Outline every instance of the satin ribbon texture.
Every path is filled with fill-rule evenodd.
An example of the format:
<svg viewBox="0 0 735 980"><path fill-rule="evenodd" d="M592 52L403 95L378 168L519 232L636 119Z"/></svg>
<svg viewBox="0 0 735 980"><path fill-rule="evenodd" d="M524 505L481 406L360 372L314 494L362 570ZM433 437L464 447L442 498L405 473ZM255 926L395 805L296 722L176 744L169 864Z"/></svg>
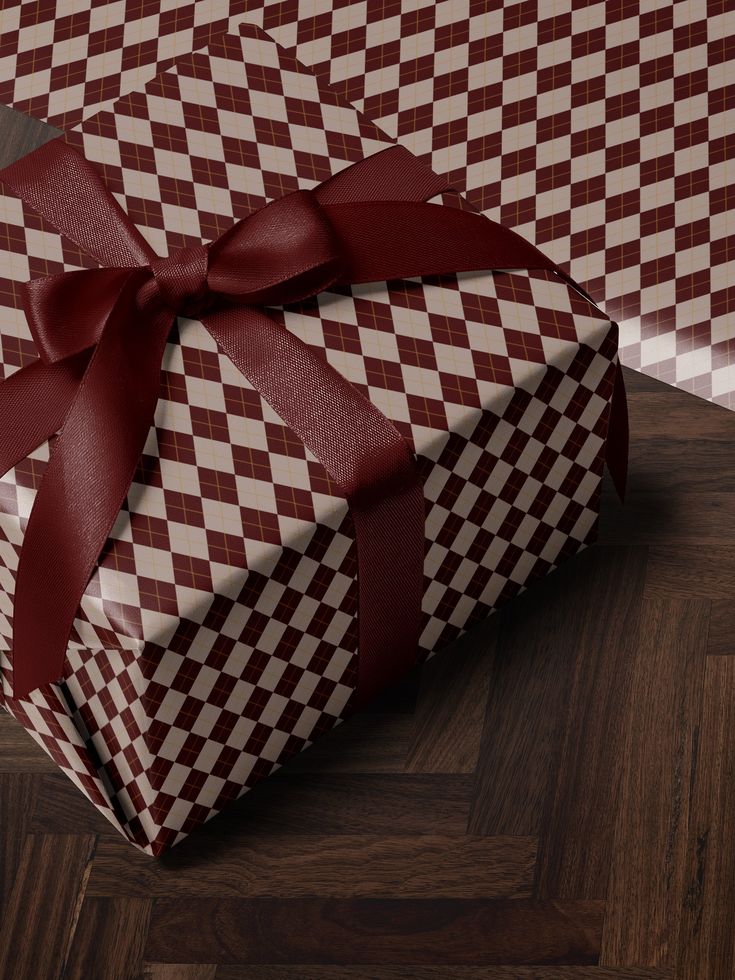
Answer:
<svg viewBox="0 0 735 980"><path fill-rule="evenodd" d="M13 619L13 698L19 698L62 677L67 646L81 599L128 491L155 415L164 349L177 316L197 317L237 368L318 459L347 501L354 525L358 563L358 679L354 705L361 705L414 664L418 650L423 590L424 498L414 454L393 424L317 352L292 334L264 309L300 301L333 286L475 270L547 269L570 281L547 257L513 232L477 214L426 202L447 186L403 148L393 147L350 167L310 191L290 193L237 222L217 240L158 257L110 193L96 169L61 138L47 144L0 173L1 182L101 265L97 268L33 280L25 287L24 306L39 358L0 384L0 472L5 472L59 431L26 528L17 574ZM607 461L620 488L624 482L627 451L623 393L617 390L613 456Z"/></svg>

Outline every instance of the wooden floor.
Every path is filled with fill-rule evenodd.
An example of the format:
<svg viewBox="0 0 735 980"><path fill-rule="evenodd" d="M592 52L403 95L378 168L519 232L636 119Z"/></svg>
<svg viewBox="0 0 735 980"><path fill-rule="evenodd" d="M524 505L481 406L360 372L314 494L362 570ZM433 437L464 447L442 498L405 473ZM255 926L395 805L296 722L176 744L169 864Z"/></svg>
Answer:
<svg viewBox="0 0 735 980"><path fill-rule="evenodd" d="M735 415L628 371L632 433L630 491L624 508L607 494L600 543L551 576L367 713L352 720L158 862L141 855L115 833L11 718L0 713L0 972L2 980L400 980L731 980L735 975L735 499L733 480Z"/></svg>

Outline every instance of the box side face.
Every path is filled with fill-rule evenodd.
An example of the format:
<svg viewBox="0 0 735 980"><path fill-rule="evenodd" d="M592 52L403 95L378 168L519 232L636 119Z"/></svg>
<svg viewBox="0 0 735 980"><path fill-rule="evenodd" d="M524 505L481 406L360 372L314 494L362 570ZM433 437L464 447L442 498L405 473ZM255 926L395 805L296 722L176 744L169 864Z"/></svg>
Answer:
<svg viewBox="0 0 735 980"><path fill-rule="evenodd" d="M65 683L72 713L113 789L119 811L126 814L128 834L142 844L169 847L180 834L189 832L341 719L357 681L357 601L355 545L348 517L338 529L318 525L300 550L286 547L269 575L249 573L246 585L236 597L217 596L202 623L182 621L167 648L149 644L131 658L106 651L74 651L70 657L71 669Z"/></svg>

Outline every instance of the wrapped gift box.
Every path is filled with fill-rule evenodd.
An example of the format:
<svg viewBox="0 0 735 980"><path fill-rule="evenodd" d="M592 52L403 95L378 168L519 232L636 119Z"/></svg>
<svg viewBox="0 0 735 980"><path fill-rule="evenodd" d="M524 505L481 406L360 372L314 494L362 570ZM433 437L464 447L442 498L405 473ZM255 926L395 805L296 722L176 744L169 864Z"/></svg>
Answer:
<svg viewBox="0 0 735 980"><path fill-rule="evenodd" d="M490 3L468 0L357 2L342 0L202 0L170 6L162 2L97 4L87 0L49 4L11 0L0 11L0 101L65 128L94 113L105 102L145 82L159 68L246 19L258 24L387 133L424 158L491 218L519 231L566 267L621 325L621 356L624 364L735 409L735 341L732 334L731 172L728 163L733 158L731 77L735 55L735 11L725 4L587 4Z"/></svg>
<svg viewBox="0 0 735 980"><path fill-rule="evenodd" d="M198 321L180 318L166 351L160 401L139 470L77 613L62 682L13 699L11 652L14 579L26 524L49 453L46 445L0 479L0 625L6 706L103 813L137 846L158 855L346 716L357 680L357 588L354 538L348 508L321 466L240 374ZM617 327L584 297L551 272L472 273L344 288L277 312L289 330L314 347L392 420L417 453L426 497L426 556L420 660L434 653L594 538L617 360ZM66 139L92 162L158 254L210 239L273 197L308 187L389 145L381 132L254 26L222 37L68 133ZM6 378L36 355L20 302L20 284L36 276L96 265L9 192L0 199L1 238L0 353ZM458 194L447 193L442 203L466 208Z"/></svg>

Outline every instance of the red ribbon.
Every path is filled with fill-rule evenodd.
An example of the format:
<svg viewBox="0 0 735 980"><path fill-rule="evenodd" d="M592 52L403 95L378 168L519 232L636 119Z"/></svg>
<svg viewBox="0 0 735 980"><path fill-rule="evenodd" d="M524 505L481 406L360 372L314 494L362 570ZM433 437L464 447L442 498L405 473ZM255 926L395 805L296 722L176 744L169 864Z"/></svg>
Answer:
<svg viewBox="0 0 735 980"><path fill-rule="evenodd" d="M0 473L8 470L60 429L28 522L17 573L13 625L13 697L18 698L61 677L68 641L83 593L130 486L154 416L165 346L177 314L197 317L246 378L323 465L350 505L357 543L359 594L359 658L357 700L362 703L406 672L417 658L423 589L424 528L423 493L413 453L394 425L318 354L265 312L264 305L283 305L314 296L330 286L485 269L548 269L568 278L545 256L515 233L476 214L424 202L447 187L403 148L393 147L351 167L311 190L286 195L237 223L214 242L158 258L115 200L91 164L59 139L47 144L0 173L0 179L58 230L101 263L102 267L34 280L25 286L25 310L40 358L0 384ZM625 480L625 438L610 462L619 485Z"/></svg>

